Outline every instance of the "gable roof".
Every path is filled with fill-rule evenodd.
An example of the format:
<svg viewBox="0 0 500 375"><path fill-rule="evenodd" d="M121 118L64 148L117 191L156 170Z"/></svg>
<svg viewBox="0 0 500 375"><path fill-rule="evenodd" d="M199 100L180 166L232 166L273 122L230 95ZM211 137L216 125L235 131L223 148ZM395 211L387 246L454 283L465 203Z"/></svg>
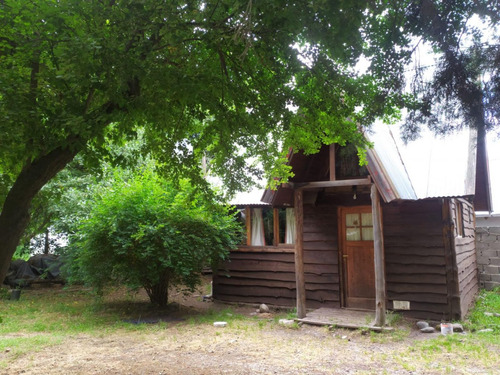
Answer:
<svg viewBox="0 0 500 375"><path fill-rule="evenodd" d="M484 133L479 136L476 129L465 129L460 132L442 137L435 137L429 132L425 132L421 138L406 144L402 143L397 127L381 124L375 124L371 133L366 136L375 145L367 153L369 171L385 201L389 202L393 200L414 200L441 197L470 197L475 196L475 204L477 210L491 211L491 196ZM384 177L387 182L384 186Z"/></svg>
<svg viewBox="0 0 500 375"><path fill-rule="evenodd" d="M489 175L484 137L484 133L479 135L475 129L466 129L461 132L441 138L433 136L430 132L424 132L422 137L405 145L401 140L397 126L376 123L366 135L367 139L374 144L367 152L368 170L385 202L401 200L416 200L443 197L475 197L476 211L491 211L491 199ZM312 176L322 176L328 171L325 167L325 152L324 148L314 155L293 154L289 159L297 181L312 181ZM265 190L262 201L276 205L290 204L294 190L285 186L276 191Z"/></svg>

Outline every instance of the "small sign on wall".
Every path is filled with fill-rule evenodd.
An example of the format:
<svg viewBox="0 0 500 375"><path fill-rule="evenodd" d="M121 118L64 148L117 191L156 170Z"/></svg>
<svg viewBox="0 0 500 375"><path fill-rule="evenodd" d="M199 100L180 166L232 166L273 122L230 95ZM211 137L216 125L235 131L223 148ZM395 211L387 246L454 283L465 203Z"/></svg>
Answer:
<svg viewBox="0 0 500 375"><path fill-rule="evenodd" d="M393 300L393 309L396 310L410 310L410 302L408 301L399 301Z"/></svg>

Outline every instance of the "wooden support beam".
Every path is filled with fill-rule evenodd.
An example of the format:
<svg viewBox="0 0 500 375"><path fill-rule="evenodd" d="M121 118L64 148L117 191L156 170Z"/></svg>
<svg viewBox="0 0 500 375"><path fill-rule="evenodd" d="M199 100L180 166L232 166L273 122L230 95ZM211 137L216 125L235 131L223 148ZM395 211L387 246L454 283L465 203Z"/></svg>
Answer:
<svg viewBox="0 0 500 375"><path fill-rule="evenodd" d="M251 246L251 208L248 206L246 206L245 209L246 230L246 242L247 246Z"/></svg>
<svg viewBox="0 0 500 375"><path fill-rule="evenodd" d="M344 180L326 181L320 181L300 183L288 183L295 189L307 189L324 188L333 187L354 186L367 185L371 185L372 183L371 179L369 178L353 179Z"/></svg>
<svg viewBox="0 0 500 375"><path fill-rule="evenodd" d="M279 209L277 208L273 208L273 244L274 246L278 246L279 244L279 234L280 236L279 227Z"/></svg>
<svg viewBox="0 0 500 375"><path fill-rule="evenodd" d="M385 326L386 312L386 293L385 270L384 243L382 221L380 201L379 195L375 184L372 184L371 189L372 214L373 218L374 246L375 287L376 299L375 322L372 324L379 327Z"/></svg>
<svg viewBox="0 0 500 375"><path fill-rule="evenodd" d="M456 320L461 319L461 311L458 280L457 279L458 271L456 263L455 232L454 223L450 198L444 198L442 201L442 213L443 231L444 253L446 272L447 288L448 316L443 316L443 319L450 320Z"/></svg>
<svg viewBox="0 0 500 375"><path fill-rule="evenodd" d="M294 193L295 221L296 227L295 250L295 266L296 288L297 310L297 318L301 319L306 316L306 297L304 268L303 253L303 190L296 190Z"/></svg>
<svg viewBox="0 0 500 375"><path fill-rule="evenodd" d="M367 150L367 162L368 160L367 168L371 177L380 189L379 192L386 203L387 203L400 198L398 194L396 194L396 190L392 183L388 179L385 173L381 173L384 169L379 159L373 151L374 150ZM417 198L414 192L410 192L414 199L418 199Z"/></svg>
<svg viewBox="0 0 500 375"><path fill-rule="evenodd" d="M394 327L380 327L371 325L351 324L347 323L331 322L315 321L317 320L307 319L294 319L301 323L318 326L327 326L331 328L343 328L356 330L360 329L364 330L368 330L376 332L390 332L394 331Z"/></svg>
<svg viewBox="0 0 500 375"><path fill-rule="evenodd" d="M335 161L335 144L330 144L329 149L329 173L330 181L334 181L336 180Z"/></svg>

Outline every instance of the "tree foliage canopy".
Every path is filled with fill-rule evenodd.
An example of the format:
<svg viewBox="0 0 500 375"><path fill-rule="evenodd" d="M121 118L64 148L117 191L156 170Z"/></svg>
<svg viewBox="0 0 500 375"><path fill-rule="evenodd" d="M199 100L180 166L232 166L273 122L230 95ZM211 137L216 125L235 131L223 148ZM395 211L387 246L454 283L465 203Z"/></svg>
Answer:
<svg viewBox="0 0 500 375"><path fill-rule="evenodd" d="M446 134L458 128L467 127L477 128L481 131L498 129L500 101L500 31L498 24L500 17L500 5L498 1L477 0L465 1L447 0L443 1L423 0L417 1L409 0L401 2L394 6L381 2L386 11L383 17L378 17L379 24L371 29L368 37L372 52L372 71L376 73L385 72L381 67L385 66L386 79L382 78L386 89L411 94L411 100L407 100L405 104L410 111L403 128L408 139L417 136L422 125L426 125L436 133Z"/></svg>
<svg viewBox="0 0 500 375"><path fill-rule="evenodd" d="M314 150L321 143L333 140L362 142L357 132L358 123L369 123L375 114L384 115L385 102L377 99L379 88L369 76L358 77L349 69L362 53L363 1L328 2L189 1L42 1L30 3L12 0L2 4L0 39L0 114L7 120L2 122L2 172L14 178L28 161L34 161L61 146L84 152L91 158L102 157L104 140L120 140L124 137L133 137L138 126L145 125L148 145L173 173L196 170L202 155L209 154L214 169L230 184L245 180L245 160L256 155L269 168L284 144ZM300 114L291 110L290 105L301 107Z"/></svg>

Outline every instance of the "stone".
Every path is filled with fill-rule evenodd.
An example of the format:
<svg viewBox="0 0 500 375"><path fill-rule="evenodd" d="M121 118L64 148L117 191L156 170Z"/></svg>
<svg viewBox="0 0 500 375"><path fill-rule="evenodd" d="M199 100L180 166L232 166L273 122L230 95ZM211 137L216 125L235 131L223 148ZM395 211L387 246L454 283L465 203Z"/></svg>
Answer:
<svg viewBox="0 0 500 375"><path fill-rule="evenodd" d="M500 257L494 257L490 258L490 264L493 265L498 265L496 266L500 265Z"/></svg>
<svg viewBox="0 0 500 375"><path fill-rule="evenodd" d="M483 329L476 332L480 333L484 333L493 332L494 330L489 328L487 329Z"/></svg>
<svg viewBox="0 0 500 375"><path fill-rule="evenodd" d="M499 282L495 282L491 281L493 282L484 282L484 289L487 290L492 290L499 286L500 286L500 284Z"/></svg>
<svg viewBox="0 0 500 375"><path fill-rule="evenodd" d="M279 325L286 326L293 326L295 322L294 320L286 319L280 319L279 321Z"/></svg>
<svg viewBox="0 0 500 375"><path fill-rule="evenodd" d="M492 243L497 242L498 239L497 236L493 235L490 235L486 236L482 235L481 238L480 243L488 244Z"/></svg>
<svg viewBox="0 0 500 375"><path fill-rule="evenodd" d="M453 332L457 332L461 333L464 332L464 329L462 325L458 323L454 323L452 324Z"/></svg>
<svg viewBox="0 0 500 375"><path fill-rule="evenodd" d="M429 326L430 327L423 328L419 330L423 333L434 333L435 331L435 329L434 328Z"/></svg>
<svg viewBox="0 0 500 375"><path fill-rule="evenodd" d="M261 304L259 307L259 312L262 313L269 313L270 311L269 307L265 304Z"/></svg>
<svg viewBox="0 0 500 375"><path fill-rule="evenodd" d="M480 273L479 276L480 280L483 281L491 281L491 275L489 274L484 273Z"/></svg>
<svg viewBox="0 0 500 375"><path fill-rule="evenodd" d="M480 255L481 257L485 257L489 259L490 258L497 257L498 255L497 250L493 248L486 248L480 251Z"/></svg>
<svg viewBox="0 0 500 375"><path fill-rule="evenodd" d="M491 275L490 276L490 280L494 283L495 283L499 284L498 286L500 286L500 279L500 274L497 275L493 274Z"/></svg>
<svg viewBox="0 0 500 375"><path fill-rule="evenodd" d="M500 266L494 265L489 265L485 266L485 272L489 274L499 274L500 272Z"/></svg>
<svg viewBox="0 0 500 375"><path fill-rule="evenodd" d="M416 324L419 329L421 329L429 327L429 323L425 321L418 321Z"/></svg>

